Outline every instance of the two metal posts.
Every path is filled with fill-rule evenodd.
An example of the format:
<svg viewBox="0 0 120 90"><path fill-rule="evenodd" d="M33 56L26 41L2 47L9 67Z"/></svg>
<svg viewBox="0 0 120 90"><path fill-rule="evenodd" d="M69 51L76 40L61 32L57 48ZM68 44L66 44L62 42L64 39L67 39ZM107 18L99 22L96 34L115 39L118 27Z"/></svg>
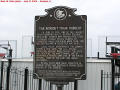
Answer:
<svg viewBox="0 0 120 90"><path fill-rule="evenodd" d="M77 90L78 86L77 88L78 82L76 79L74 82L74 90ZM63 90L63 85L57 85L57 90Z"/></svg>

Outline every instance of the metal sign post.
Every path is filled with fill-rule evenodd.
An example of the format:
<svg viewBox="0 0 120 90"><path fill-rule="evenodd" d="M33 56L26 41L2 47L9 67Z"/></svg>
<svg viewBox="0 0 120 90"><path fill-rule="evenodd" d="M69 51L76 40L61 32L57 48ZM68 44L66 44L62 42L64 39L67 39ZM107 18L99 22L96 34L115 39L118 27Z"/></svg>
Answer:
<svg viewBox="0 0 120 90"><path fill-rule="evenodd" d="M115 78L114 74L115 76L115 60L113 59L111 59L112 72L112 82L111 80L112 84L112 90L114 90L115 81L114 77ZM115 48L113 47L111 47L111 53L115 53Z"/></svg>
<svg viewBox="0 0 120 90"><path fill-rule="evenodd" d="M63 90L63 85L57 85L57 90Z"/></svg>
<svg viewBox="0 0 120 90"><path fill-rule="evenodd" d="M74 82L74 90L77 90L77 85L78 83L76 79Z"/></svg>
<svg viewBox="0 0 120 90"><path fill-rule="evenodd" d="M43 78L46 80L48 80L56 84L60 82L61 83L63 84L68 82L73 81L76 79L78 79L82 80L86 79L86 52L87 28L87 16L85 15L75 15L75 13L73 13L77 10L72 8L62 6L59 6L48 9L46 9L47 15L41 16L35 16L35 23L34 46L35 50L34 61L34 73L36 74L36 78ZM60 88L62 87L58 87L58 89Z"/></svg>
<svg viewBox="0 0 120 90"><path fill-rule="evenodd" d="M12 49L11 48L9 49L8 62L7 73L6 77L7 75L6 80L6 90L9 90L9 86L10 82L9 84L10 78L10 72L12 61Z"/></svg>

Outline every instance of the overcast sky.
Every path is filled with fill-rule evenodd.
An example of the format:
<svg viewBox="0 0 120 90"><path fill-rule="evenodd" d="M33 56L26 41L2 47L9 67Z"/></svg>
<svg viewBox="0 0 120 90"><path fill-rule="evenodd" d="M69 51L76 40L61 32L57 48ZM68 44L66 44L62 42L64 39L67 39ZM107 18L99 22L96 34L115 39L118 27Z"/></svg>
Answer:
<svg viewBox="0 0 120 90"><path fill-rule="evenodd" d="M120 29L119 31L120 23L120 0L51 0L51 2L47 2L45 3L41 2L33 3L11 3L13 2L5 3L1 2L0 5L0 40L18 40L19 47L21 47L21 42L23 34L24 35L34 35L34 17L37 15L43 15L47 13L44 10L52 7L61 5L63 6L67 6L73 8L77 8L76 14L83 15L87 15L87 37L93 40L93 46L95 46L96 40L98 37L99 36L119 36L120 34ZM21 53L21 50L18 50L18 53Z"/></svg>

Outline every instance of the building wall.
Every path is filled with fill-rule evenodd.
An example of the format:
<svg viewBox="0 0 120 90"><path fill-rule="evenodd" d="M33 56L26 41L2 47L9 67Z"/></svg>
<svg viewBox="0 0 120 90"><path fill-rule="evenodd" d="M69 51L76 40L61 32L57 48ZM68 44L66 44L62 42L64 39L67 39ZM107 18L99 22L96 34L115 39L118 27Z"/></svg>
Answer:
<svg viewBox="0 0 120 90"><path fill-rule="evenodd" d="M78 83L78 90L101 90L101 70L103 70L107 72L111 72L111 66L110 62L106 61L102 62L104 60L101 60L97 62L93 60L92 63L90 60L87 64L87 79L85 80L79 80Z"/></svg>

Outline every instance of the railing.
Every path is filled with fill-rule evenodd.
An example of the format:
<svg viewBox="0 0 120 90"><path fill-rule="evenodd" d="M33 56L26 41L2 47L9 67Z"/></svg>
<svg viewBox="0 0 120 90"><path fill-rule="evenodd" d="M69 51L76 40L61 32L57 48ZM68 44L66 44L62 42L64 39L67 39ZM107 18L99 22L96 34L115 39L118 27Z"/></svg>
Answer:
<svg viewBox="0 0 120 90"><path fill-rule="evenodd" d="M101 74L101 90L112 90L112 83L114 82L111 82L112 78L112 74L109 72L104 72L102 69ZM115 76L115 83L114 81L115 85L114 83L114 89L116 90L120 90L120 73L116 73L114 74Z"/></svg>
<svg viewBox="0 0 120 90"><path fill-rule="evenodd" d="M102 69L101 74L101 90L111 90L111 84L112 74L108 72L104 72Z"/></svg>

